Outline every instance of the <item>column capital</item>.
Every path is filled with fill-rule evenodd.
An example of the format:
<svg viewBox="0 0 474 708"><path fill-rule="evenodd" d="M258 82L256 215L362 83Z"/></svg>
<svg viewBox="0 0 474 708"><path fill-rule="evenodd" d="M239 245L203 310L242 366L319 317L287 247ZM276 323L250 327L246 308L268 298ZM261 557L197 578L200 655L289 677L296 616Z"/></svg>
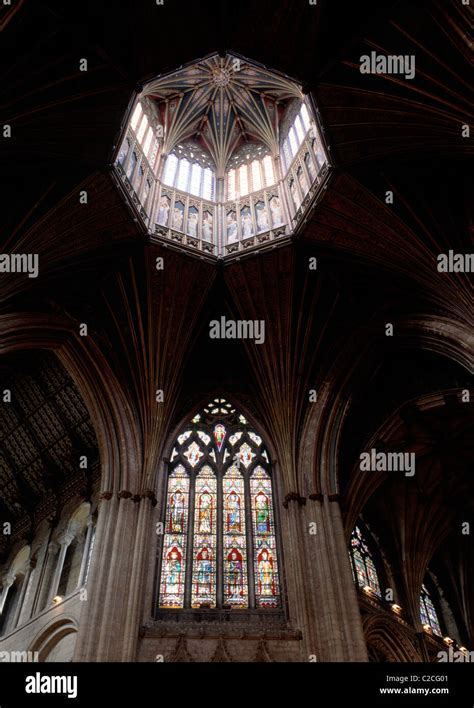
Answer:
<svg viewBox="0 0 474 708"><path fill-rule="evenodd" d="M49 545L48 543L47 553L50 554L56 553L59 550L60 546L59 542L55 540L50 540Z"/></svg>
<svg viewBox="0 0 474 708"><path fill-rule="evenodd" d="M312 501L314 501L323 502L324 498L324 495L321 493L312 493L311 495L310 493L308 498Z"/></svg>
<svg viewBox="0 0 474 708"><path fill-rule="evenodd" d="M130 499L136 503L140 503L144 499L149 499L154 507L157 505L157 499L154 492L151 490L146 490L143 492L134 494L128 490L122 490L116 493L116 497L118 500L125 499ZM114 492L108 490L101 492L99 499L108 501L114 497Z"/></svg>
<svg viewBox="0 0 474 708"><path fill-rule="evenodd" d="M71 532L65 532L58 537L58 541L61 546L69 546L75 537Z"/></svg>
<svg viewBox="0 0 474 708"><path fill-rule="evenodd" d="M289 502L291 501L295 501L297 502L299 506L305 505L306 503L306 497L301 496L298 492L289 492L285 497L283 503L284 508L288 508Z"/></svg>
<svg viewBox="0 0 474 708"><path fill-rule="evenodd" d="M11 587L15 581L16 577L16 574L10 571L8 573L3 576L2 581L3 587Z"/></svg>

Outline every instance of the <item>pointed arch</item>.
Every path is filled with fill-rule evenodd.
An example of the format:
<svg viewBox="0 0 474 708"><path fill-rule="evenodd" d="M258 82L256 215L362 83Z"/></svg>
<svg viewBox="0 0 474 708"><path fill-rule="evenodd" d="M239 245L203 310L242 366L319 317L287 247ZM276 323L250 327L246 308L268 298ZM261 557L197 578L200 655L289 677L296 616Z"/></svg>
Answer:
<svg viewBox="0 0 474 708"><path fill-rule="evenodd" d="M351 534L349 556L350 556L352 573L354 581L361 587L373 593L380 599L382 595L381 582L374 560L374 555L371 548L373 542L364 526L359 521L354 528Z"/></svg>
<svg viewBox="0 0 474 708"><path fill-rule="evenodd" d="M250 425L246 417L224 398L216 397L187 423L173 441L168 461L162 546L160 550L158 609L213 609L217 608L250 609L281 609L281 591L279 565L279 546L275 524L273 479L270 457L262 438Z"/></svg>
<svg viewBox="0 0 474 708"><path fill-rule="evenodd" d="M433 602L432 596L428 588L425 584L422 584L419 600L419 604L420 620L425 630L433 633L438 636L443 636L438 613Z"/></svg>

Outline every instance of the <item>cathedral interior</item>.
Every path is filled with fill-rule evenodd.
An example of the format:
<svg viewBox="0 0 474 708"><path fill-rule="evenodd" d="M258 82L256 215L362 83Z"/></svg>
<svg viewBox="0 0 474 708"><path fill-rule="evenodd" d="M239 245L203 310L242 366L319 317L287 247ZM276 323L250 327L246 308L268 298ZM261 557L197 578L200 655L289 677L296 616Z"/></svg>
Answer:
<svg viewBox="0 0 474 708"><path fill-rule="evenodd" d="M467 167L472 154L469 29L473 20L473 5L445 1L330 2L222 0L108 3L15 0L0 7L2 251L0 258L0 651L36 652L39 662L436 662L451 649L467 662L474 651L474 469L472 381L473 367L473 294L468 255L472 248L472 183ZM361 72L362 55L411 57L415 73ZM442 254L460 267L439 268Z"/></svg>

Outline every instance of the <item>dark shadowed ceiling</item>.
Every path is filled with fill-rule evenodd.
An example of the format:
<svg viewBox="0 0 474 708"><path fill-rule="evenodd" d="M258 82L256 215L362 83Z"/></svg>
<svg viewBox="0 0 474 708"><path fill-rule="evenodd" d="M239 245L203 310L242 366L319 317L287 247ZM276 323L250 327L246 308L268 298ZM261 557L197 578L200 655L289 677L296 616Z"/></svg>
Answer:
<svg viewBox="0 0 474 708"><path fill-rule="evenodd" d="M283 446L296 448L306 410L307 390L314 380L320 384L341 352L354 344L349 332L364 326L372 337L386 321L418 311L472 325L472 284L464 273L446 277L436 272L436 256L449 248L472 251L472 182L467 168L473 142L461 137L461 126L473 121L468 38L472 7L441 1L342 2L318 0L317 6L298 0L223 0L219 2L131 2L26 0L0 15L0 105L2 122L12 125L12 138L0 139L1 251L39 253L42 276L36 281L23 276L0 281L1 313L60 313L72 323L87 321L93 337L124 390L145 437L185 415L211 389L226 389L252 404L264 425L272 413L282 419L271 433ZM132 95L150 78L218 50L231 50L299 80L306 91L314 92L335 167L334 176L295 245L254 258L215 268L177 253L167 255L168 267L158 285L147 264L163 247L148 243L110 178L109 165ZM46 495L56 493L75 468L78 450L96 449L91 424L73 384L53 355L31 353L3 358L2 370L15 393L15 405L1 413L1 514L13 519L31 512ZM437 388L466 385L466 371L445 361L411 357L384 341L374 343L380 358L354 389L353 414L348 416L342 461L344 483L361 447L402 401ZM230 342L211 344L203 327L209 318L227 313L266 318L273 327L261 362ZM391 76L366 76L359 72L359 56L372 52L416 54L417 81ZM153 388L157 379L173 382L162 420L150 416L136 372ZM315 279L307 273L307 258L316 253L321 266ZM382 374L390 379L390 392L380 404L378 393ZM78 191L88 191L88 207L79 206ZM387 189L394 192L394 205L384 203ZM78 71L81 58L88 58L88 72Z"/></svg>

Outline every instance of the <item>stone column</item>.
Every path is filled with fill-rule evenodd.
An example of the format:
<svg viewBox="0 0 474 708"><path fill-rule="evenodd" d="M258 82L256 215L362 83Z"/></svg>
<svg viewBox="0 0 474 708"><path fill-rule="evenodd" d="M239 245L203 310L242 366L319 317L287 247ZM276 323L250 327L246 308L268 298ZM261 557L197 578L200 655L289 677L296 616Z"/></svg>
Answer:
<svg viewBox="0 0 474 708"><path fill-rule="evenodd" d="M49 605L52 600L57 594L67 550L74 537L74 535L70 533L64 533L58 540L60 547L60 551L53 577L50 586L48 594L47 605Z"/></svg>
<svg viewBox="0 0 474 708"><path fill-rule="evenodd" d="M40 580L39 583L36 600L33 605L31 616L35 615L46 607L50 588L50 582L54 573L54 568L57 560L57 556L59 549L59 544L55 541L50 541L47 548Z"/></svg>
<svg viewBox="0 0 474 708"><path fill-rule="evenodd" d="M139 627L140 595L142 589L143 555L149 552L152 542L150 536L146 509L140 512L142 505L146 506L149 502L126 491L117 493L103 492L100 502L93 556L90 567L87 594L81 616L74 657L74 661L135 661Z"/></svg>
<svg viewBox="0 0 474 708"><path fill-rule="evenodd" d="M33 570L35 565L30 559L27 563L18 601L15 611L12 623L12 629L16 627L20 623L20 619L25 616L25 599L28 588L32 570Z"/></svg>
<svg viewBox="0 0 474 708"><path fill-rule="evenodd" d="M77 587L81 587L84 582L87 566L89 556L91 547L91 543L93 534L94 525L92 516L89 516L87 523L87 529L83 553L79 575Z"/></svg>
<svg viewBox="0 0 474 708"><path fill-rule="evenodd" d="M310 661L310 657L319 655L317 643L317 626L320 619L316 615L316 610L314 604L314 594L315 588L311 586L311 579L309 570L310 560L306 546L306 522L305 507L306 499L296 494L291 494L286 497L284 504L285 511L281 514L282 530L282 537L284 549L283 567L288 595L288 607L291 624L302 632L302 661Z"/></svg>
<svg viewBox="0 0 474 708"><path fill-rule="evenodd" d="M215 230L217 224L216 255L221 256L225 255L226 251L225 247L227 242L226 222L225 211L224 207L226 186L225 181L225 176L216 177L215 182L215 194L216 210L214 218L213 227Z"/></svg>
<svg viewBox="0 0 474 708"><path fill-rule="evenodd" d="M123 639L121 661L135 661L137 653L139 630L141 623L143 612L145 593L146 576L149 554L155 550L156 544L156 537L152 523L152 516L153 508L157 503L153 493L142 496L140 503L136 505L138 517L136 527L135 544L133 554L133 567L130 579L129 602L126 612L123 630Z"/></svg>
<svg viewBox="0 0 474 708"><path fill-rule="evenodd" d="M2 615L6 600L9 590L15 581L16 575L10 572L4 576L2 584L3 586L2 591L0 597L0 613Z"/></svg>
<svg viewBox="0 0 474 708"><path fill-rule="evenodd" d="M367 661L367 653L355 586L352 577L348 553L338 499L335 495L310 495L306 508L306 521L308 528L305 532L307 550L307 572L310 577L309 581L314 615L310 618L309 625L312 640L317 646L317 661Z"/></svg>

